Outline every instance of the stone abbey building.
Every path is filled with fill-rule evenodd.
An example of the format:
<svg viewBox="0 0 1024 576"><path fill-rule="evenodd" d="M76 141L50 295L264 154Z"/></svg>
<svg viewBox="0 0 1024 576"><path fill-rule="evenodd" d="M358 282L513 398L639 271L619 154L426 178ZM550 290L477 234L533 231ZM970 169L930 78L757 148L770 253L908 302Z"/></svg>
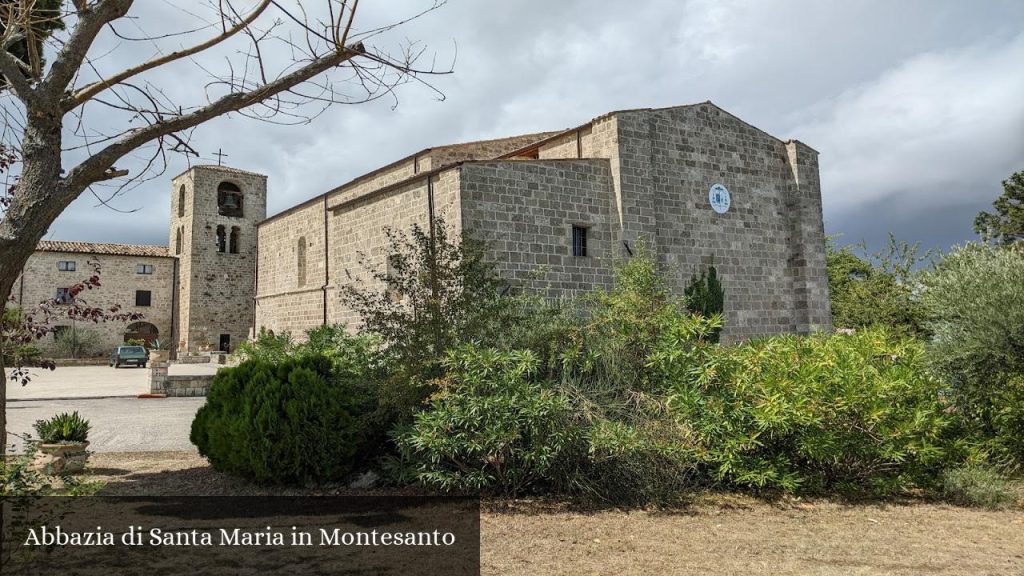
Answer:
<svg viewBox="0 0 1024 576"><path fill-rule="evenodd" d="M357 320L339 299L339 286L367 275L358 262L361 254L387 268L387 227L403 229L440 218L456 233L468 233L485 241L500 274L513 286L529 285L556 296L609 285L612 260L630 257L642 241L650 247L680 293L692 276L714 263L725 287L726 341L782 332L804 333L831 329L817 152L797 140L781 141L708 102L686 106L611 112L573 129L425 149L365 175L266 219L266 177L225 167L197 166L174 178L169 248L44 242L27 266L24 281L33 297L52 298L60 283L59 262L75 255L109 261L103 268L103 279L123 298L147 280L155 284L146 314L149 330L168 335L183 350L230 347L260 328L297 333L327 323L355 324ZM145 262L153 262L152 279L136 272ZM111 327L110 339L118 340L129 327Z"/></svg>

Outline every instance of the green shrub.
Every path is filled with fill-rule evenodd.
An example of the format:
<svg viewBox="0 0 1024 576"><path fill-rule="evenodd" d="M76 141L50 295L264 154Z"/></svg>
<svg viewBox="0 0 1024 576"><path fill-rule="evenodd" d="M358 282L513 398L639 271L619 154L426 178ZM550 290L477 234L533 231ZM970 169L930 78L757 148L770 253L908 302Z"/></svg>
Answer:
<svg viewBox="0 0 1024 576"><path fill-rule="evenodd" d="M925 371L922 347L914 341L895 339L881 329L862 331L852 336L778 336L728 348L696 347L688 354L671 356L677 347L669 340L666 352L656 355L653 365L675 383L671 403L681 423L691 428L710 481L733 487L818 493L829 492L886 494L930 483L944 458L943 436L951 421L939 396L943 385Z"/></svg>
<svg viewBox="0 0 1024 576"><path fill-rule="evenodd" d="M555 479L561 492L615 505L673 504L694 487L698 460L692 444L665 409L665 400L661 397L639 393L631 402L623 402L615 408L605 407L594 412L577 409L574 414L581 438L581 448L568 453L556 472Z"/></svg>
<svg viewBox="0 0 1024 576"><path fill-rule="evenodd" d="M365 275L354 277L355 282L341 288L342 301L360 316L363 332L380 336L395 360L406 366L417 370L439 363L447 350L471 341L492 343L503 330L508 301L501 296L507 285L497 274L493 264L487 261L485 246L466 233L460 238L449 237L452 231L440 218L427 228L414 225L407 231L387 229L389 244L385 263L362 253L359 261Z"/></svg>
<svg viewBox="0 0 1024 576"><path fill-rule="evenodd" d="M259 360L246 361L236 367L223 369L215 376L205 404L194 418L190 438L215 469L249 478L261 483L317 483L340 479L352 469L363 448L365 437L360 418L372 408L372 396L356 373L337 370L330 360L322 356L308 356L299 358L288 358L276 364Z"/></svg>
<svg viewBox="0 0 1024 576"><path fill-rule="evenodd" d="M925 309L915 294L915 268L936 256L931 250L921 253L918 245L896 240L891 234L886 250L870 254L865 244L837 248L832 238L827 241L827 270L833 325L837 328L856 329L874 326L883 326L901 335L923 337L927 335Z"/></svg>
<svg viewBox="0 0 1024 576"><path fill-rule="evenodd" d="M928 347L930 363L950 384L958 415L964 419L968 430L978 436L990 453L994 463L1014 467L1024 466L1024 251L975 244L958 247L944 258L935 268L921 275L921 299L930 314L929 326L934 336Z"/></svg>
<svg viewBox="0 0 1024 576"><path fill-rule="evenodd" d="M88 438L88 433L91 428L89 421L83 418L76 411L72 413L62 413L45 420L38 420L33 424L40 441L47 444L70 443L79 443L86 442Z"/></svg>
<svg viewBox="0 0 1024 576"><path fill-rule="evenodd" d="M30 502L33 498L41 496L93 496L105 486L104 482L86 480L72 475L57 476L45 474L35 466L35 452L26 451L20 454L10 455L0 459L0 498L4 498L5 530L9 530L21 507ZM13 512L10 517L6 515Z"/></svg>
<svg viewBox="0 0 1024 576"><path fill-rule="evenodd" d="M241 342L236 348L235 354L243 360L251 360L267 362L276 362L281 361L290 356L294 349L295 343L289 333L276 334L262 326L254 339Z"/></svg>
<svg viewBox="0 0 1024 576"><path fill-rule="evenodd" d="M398 438L405 466L395 466L399 474L414 477L424 484L445 489L491 491L510 495L530 491L553 491L618 504L642 504L672 501L691 485L696 461L691 443L668 409L665 380L648 369L649 356L668 333L677 335L678 352L706 343L707 336L720 325L719 318L692 317L680 299L672 297L652 258L642 251L636 258L616 264L613 288L596 292L584 300L585 313L570 302L540 304L524 300L526 325L540 327L538 340L514 333L504 342L513 346L534 342L533 350L498 350L475 346L463 347L449 357L440 391Z"/></svg>
<svg viewBox="0 0 1024 576"><path fill-rule="evenodd" d="M995 469L988 467L967 466L950 470L944 472L942 480L942 494L948 501L961 506L981 507L995 509L1006 507L1014 503L1017 497L1006 478Z"/></svg>
<svg viewBox="0 0 1024 576"><path fill-rule="evenodd" d="M714 266L709 266L709 268L698 276L694 275L689 286L684 291L688 309L692 312L707 318L724 314L724 291ZM709 341L718 342L720 337L720 329L716 329L709 336Z"/></svg>
<svg viewBox="0 0 1024 576"><path fill-rule="evenodd" d="M589 320L575 334L575 339L561 352L561 379L597 382L599 388L611 389L623 394L638 391L663 391L667 389L666 382L649 369L649 358L669 331L685 332L686 343L711 341L721 325L721 316L695 317L687 310L685 298L673 296L664 276L658 271L654 256L641 244L635 257L616 263L613 270L614 282L610 290L598 289L585 299Z"/></svg>
<svg viewBox="0 0 1024 576"><path fill-rule="evenodd" d="M101 340L99 332L77 326L73 326L55 333L54 340L55 349L65 358L78 358L87 357L101 350Z"/></svg>
<svg viewBox="0 0 1024 576"><path fill-rule="evenodd" d="M412 425L396 437L404 459L413 467L416 479L425 485L448 491L483 491L514 495L550 483L552 470L576 443L576 429L571 425L570 402L549 384L532 380L539 366L536 356L529 352L509 352L465 347L451 352L445 363L448 373L430 403L430 409L416 414Z"/></svg>

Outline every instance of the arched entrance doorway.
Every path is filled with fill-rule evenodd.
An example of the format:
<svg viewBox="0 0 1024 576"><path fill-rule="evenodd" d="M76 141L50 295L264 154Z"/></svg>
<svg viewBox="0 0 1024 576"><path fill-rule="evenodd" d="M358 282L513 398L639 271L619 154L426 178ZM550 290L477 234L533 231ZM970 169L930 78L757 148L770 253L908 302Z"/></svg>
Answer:
<svg viewBox="0 0 1024 576"><path fill-rule="evenodd" d="M124 336L124 342L135 339L144 341L147 348L150 346L151 342L159 337L159 332L156 326L147 322L135 322L127 327Z"/></svg>

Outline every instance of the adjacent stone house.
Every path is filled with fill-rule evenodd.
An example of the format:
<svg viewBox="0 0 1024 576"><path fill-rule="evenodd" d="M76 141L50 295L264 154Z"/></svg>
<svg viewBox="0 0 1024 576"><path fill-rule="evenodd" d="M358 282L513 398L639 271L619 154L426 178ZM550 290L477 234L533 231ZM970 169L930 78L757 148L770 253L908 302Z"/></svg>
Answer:
<svg viewBox="0 0 1024 576"><path fill-rule="evenodd" d="M30 309L45 301L66 302L69 297L68 288L92 276L98 268L100 275L100 288L84 291L78 298L87 306L108 309L116 305L124 312L134 312L144 315L141 321L124 323L117 322L97 323L57 316L54 321L55 331L40 342L42 348L51 353L57 353L54 344L55 336L65 330L77 330L96 333L98 350L109 353L113 347L131 338L150 341L171 332L171 318L174 305L173 292L177 263L164 246L151 246L75 242L43 241L29 259L22 274L16 281L12 295L16 304Z"/></svg>

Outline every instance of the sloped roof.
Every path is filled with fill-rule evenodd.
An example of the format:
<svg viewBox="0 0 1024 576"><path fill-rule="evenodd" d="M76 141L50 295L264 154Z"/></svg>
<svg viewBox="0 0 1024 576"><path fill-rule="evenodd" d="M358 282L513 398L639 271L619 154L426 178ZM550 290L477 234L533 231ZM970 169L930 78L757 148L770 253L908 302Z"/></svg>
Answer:
<svg viewBox="0 0 1024 576"><path fill-rule="evenodd" d="M173 180L185 174L195 168L204 168L217 170L223 172L248 175L260 177L266 179L267 175L256 172L241 169L223 165L203 164L197 164L188 167L183 171L172 178Z"/></svg>
<svg viewBox="0 0 1024 576"><path fill-rule="evenodd" d="M70 241L40 241L35 250L46 252L62 252L91 254L160 257L171 257L168 248L164 246L82 242Z"/></svg>
<svg viewBox="0 0 1024 576"><path fill-rule="evenodd" d="M295 211L323 201L325 197L343 190L394 168L417 157L424 157L432 153L444 154L442 166L432 167L431 174L439 168L450 167L461 161L475 159L491 159L509 149L515 149L527 143L545 139L562 131L534 133L491 139L443 145L426 148L356 177L343 184L272 215L259 222L256 226L281 218ZM482 153L490 144L505 148L495 153ZM422 178L426 172L415 175Z"/></svg>

